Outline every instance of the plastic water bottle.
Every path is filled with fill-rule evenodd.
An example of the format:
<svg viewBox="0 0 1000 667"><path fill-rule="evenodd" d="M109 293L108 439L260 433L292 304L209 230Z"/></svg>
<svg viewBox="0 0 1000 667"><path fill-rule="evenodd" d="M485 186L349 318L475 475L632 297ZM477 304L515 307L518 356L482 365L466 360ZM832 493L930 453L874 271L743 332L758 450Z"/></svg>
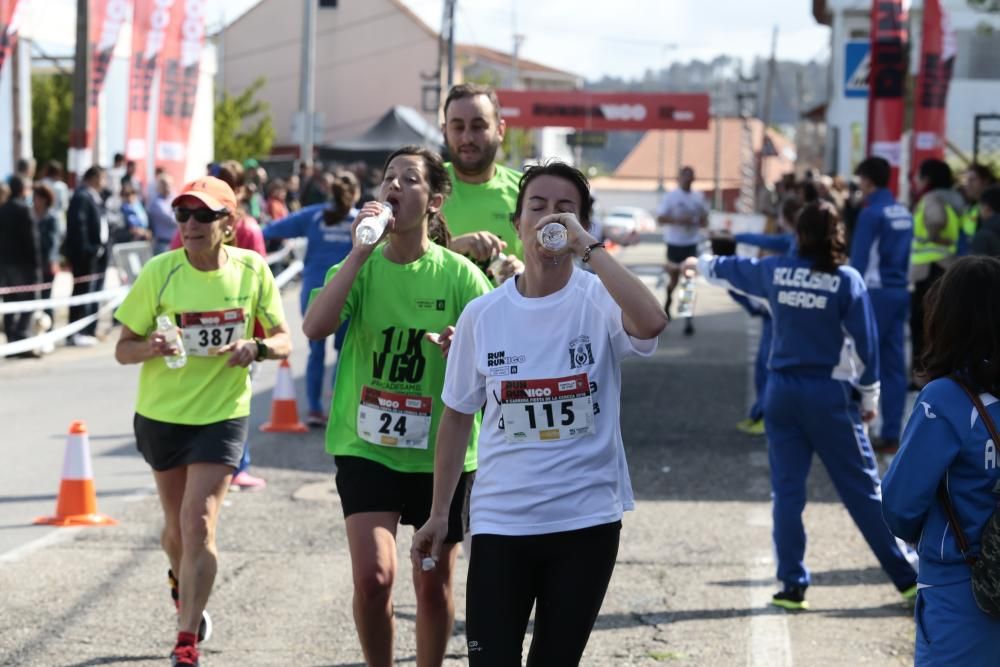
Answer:
<svg viewBox="0 0 1000 667"><path fill-rule="evenodd" d="M695 292L695 284L693 272L688 271L684 273L681 285L681 294L678 306L678 316L684 318L690 318L694 316Z"/></svg>
<svg viewBox="0 0 1000 667"><path fill-rule="evenodd" d="M552 252L561 252L566 248L568 241L568 233L566 227L557 222L550 222L544 226L538 231L537 236L539 242L543 247Z"/></svg>
<svg viewBox="0 0 1000 667"><path fill-rule="evenodd" d="M171 369L179 369L186 365L187 358L186 351L183 344L183 340L178 336L177 328L168 315L161 315L157 317L157 331L163 334L165 340L176 347L178 351L177 355L169 356L164 358L167 367Z"/></svg>
<svg viewBox="0 0 1000 667"><path fill-rule="evenodd" d="M382 209L377 216L367 218L360 223L357 228L357 240L363 245L371 245L377 242L382 235L388 223L389 219L393 214L393 209L391 205L387 203L382 203Z"/></svg>

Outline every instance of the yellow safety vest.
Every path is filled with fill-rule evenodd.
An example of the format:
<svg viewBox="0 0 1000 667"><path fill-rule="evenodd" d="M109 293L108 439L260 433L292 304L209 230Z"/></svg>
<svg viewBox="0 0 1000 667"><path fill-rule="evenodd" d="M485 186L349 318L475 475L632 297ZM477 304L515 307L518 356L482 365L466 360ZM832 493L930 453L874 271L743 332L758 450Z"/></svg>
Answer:
<svg viewBox="0 0 1000 667"><path fill-rule="evenodd" d="M940 240L948 242L947 245L931 241L924 220L925 199L921 199L914 214L914 234L911 253L911 265L931 264L955 255L958 250L958 240L963 226L958 214L952 206L943 202L947 218L947 222L940 235Z"/></svg>
<svg viewBox="0 0 1000 667"><path fill-rule="evenodd" d="M977 203L970 206L962 217L962 225L961 223L962 232L966 237L971 238L975 233L978 227L980 208L978 203Z"/></svg>

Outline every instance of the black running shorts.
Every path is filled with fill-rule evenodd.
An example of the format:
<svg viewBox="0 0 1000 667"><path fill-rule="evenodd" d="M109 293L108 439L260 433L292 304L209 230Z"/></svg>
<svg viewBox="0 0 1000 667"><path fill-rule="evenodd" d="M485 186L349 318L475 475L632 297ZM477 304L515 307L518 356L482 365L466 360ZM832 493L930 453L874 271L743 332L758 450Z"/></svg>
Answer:
<svg viewBox="0 0 1000 667"><path fill-rule="evenodd" d="M433 494L433 473L397 472L382 464L362 457L346 456L336 456L336 485L341 501L345 518L353 514L365 512L391 512L400 514L400 523L420 528L429 518ZM470 484L475 472L461 474L449 511L449 528L445 541L449 545L463 541L466 524L467 502L466 486Z"/></svg>
<svg viewBox="0 0 1000 667"><path fill-rule="evenodd" d="M689 258L698 256L697 250L698 246L696 244L692 245L676 245L668 244L667 249L667 261L672 264L679 265Z"/></svg>
<svg viewBox="0 0 1000 667"><path fill-rule="evenodd" d="M169 423L151 419L136 413L134 419L134 429L137 448L149 465L156 471L163 471L196 463L214 463L227 465L235 468L239 465L248 433L248 417L241 417L203 425L189 425Z"/></svg>

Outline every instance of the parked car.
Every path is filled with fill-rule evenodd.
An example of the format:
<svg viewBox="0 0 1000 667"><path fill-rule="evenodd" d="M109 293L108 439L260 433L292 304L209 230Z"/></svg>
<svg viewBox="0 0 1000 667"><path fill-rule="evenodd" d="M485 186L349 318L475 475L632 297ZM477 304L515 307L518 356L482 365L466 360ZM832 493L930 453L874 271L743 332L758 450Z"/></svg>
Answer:
<svg viewBox="0 0 1000 667"><path fill-rule="evenodd" d="M621 245L632 245L638 243L640 234L655 232L656 228L655 218L647 211L638 207L619 206L610 209L603 219L603 231L605 238Z"/></svg>

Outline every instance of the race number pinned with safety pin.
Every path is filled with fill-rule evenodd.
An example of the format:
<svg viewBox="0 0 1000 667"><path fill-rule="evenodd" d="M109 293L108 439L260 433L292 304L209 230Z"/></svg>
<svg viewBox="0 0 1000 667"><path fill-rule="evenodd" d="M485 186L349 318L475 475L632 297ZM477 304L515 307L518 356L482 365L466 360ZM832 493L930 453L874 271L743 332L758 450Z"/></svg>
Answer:
<svg viewBox="0 0 1000 667"><path fill-rule="evenodd" d="M180 325L187 354L195 356L214 356L220 347L239 340L246 330L244 311L239 308L217 311L181 313L180 318Z"/></svg>
<svg viewBox="0 0 1000 667"><path fill-rule="evenodd" d="M376 445L410 449L427 449L432 415L432 397L398 394L365 386L362 390L361 399L357 415L357 433L363 440Z"/></svg>
<svg viewBox="0 0 1000 667"><path fill-rule="evenodd" d="M585 373L561 378L508 381L501 381L500 401L506 440L512 443L561 440L594 433L594 415L589 380Z"/></svg>

